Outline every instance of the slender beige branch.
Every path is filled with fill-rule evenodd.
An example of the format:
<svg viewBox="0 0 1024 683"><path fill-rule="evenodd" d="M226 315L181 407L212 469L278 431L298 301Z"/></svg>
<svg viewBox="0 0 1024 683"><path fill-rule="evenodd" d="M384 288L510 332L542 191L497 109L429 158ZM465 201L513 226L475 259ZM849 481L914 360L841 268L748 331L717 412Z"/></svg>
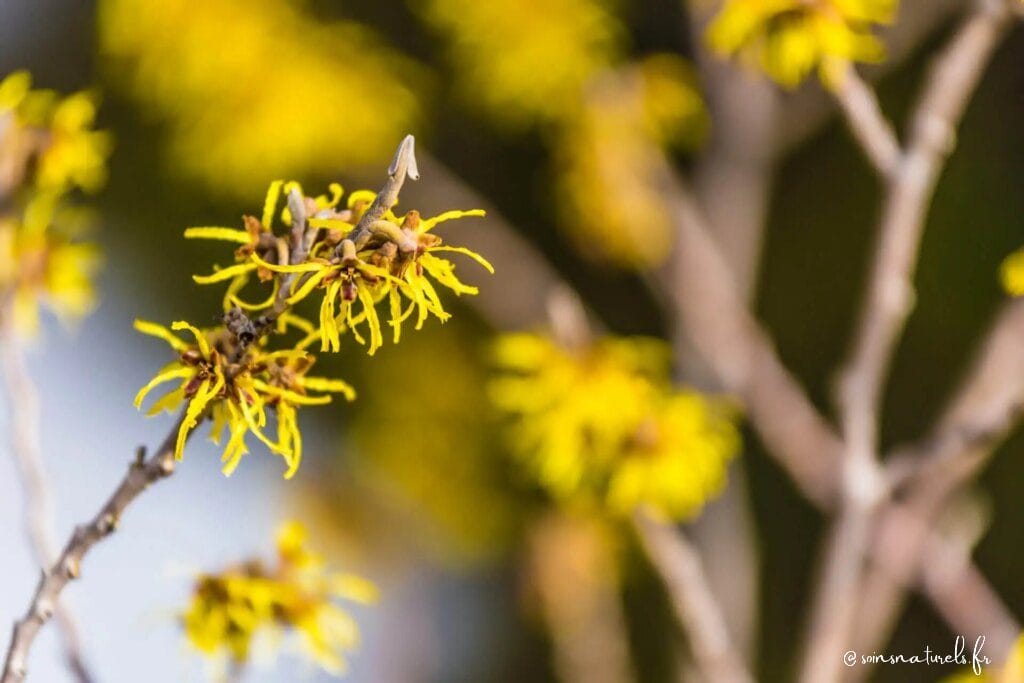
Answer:
<svg viewBox="0 0 1024 683"><path fill-rule="evenodd" d="M672 603L673 610L688 639L694 658L706 681L717 683L746 683L754 680L743 664L742 658L733 645L721 611L711 591L698 554L681 533L640 511L634 515L634 526L645 552L663 580Z"/></svg>
<svg viewBox="0 0 1024 683"><path fill-rule="evenodd" d="M855 139L880 176L887 178L894 173L901 158L901 152L896 134L882 111L874 91L860 76L854 67L849 66L838 84L832 92Z"/></svg>
<svg viewBox="0 0 1024 683"><path fill-rule="evenodd" d="M13 317L9 308L0 317L0 360L9 405L11 430L11 449L21 480L24 503L25 530L38 567L50 567L56 556L56 542L54 538L53 495L40 448L40 413L38 392L30 374L17 334L13 327ZM60 602L54 606L67 665L75 680L85 683L93 680L83 659L80 632L74 616L66 604Z"/></svg>
<svg viewBox="0 0 1024 683"><path fill-rule="evenodd" d="M868 288L850 359L840 375L838 399L845 445L843 475L843 506L823 566L822 578L813 604L802 680L811 683L836 681L841 673L841 658L852 629L863 563L870 539L870 530L876 510L887 492L877 462L877 426L882 387L897 342L913 304L913 276L926 216L944 161L953 149L957 124L1011 16L1005 0L982 0L940 54L914 110L910 142L890 179Z"/></svg>
<svg viewBox="0 0 1024 683"><path fill-rule="evenodd" d="M140 451L136 460L132 462L125 477L91 521L77 527L57 559L49 570L44 571L25 615L15 624L0 683L21 683L27 677L27 664L29 651L40 629L53 616L62 592L69 582L79 577L83 558L94 546L114 531L128 506L150 485L173 474L176 466L174 452L178 431L183 418L178 419L157 451L149 459L144 459L144 452Z"/></svg>
<svg viewBox="0 0 1024 683"><path fill-rule="evenodd" d="M820 415L797 382L780 361L768 337L751 314L735 286L735 280L708 231L702 215L684 186L679 182L670 192L676 218L677 239L672 291L677 311L686 334L726 390L736 395L742 402L752 423L771 454L793 479L808 498L825 509L834 503L834 472L842 446L830 426Z"/></svg>
<svg viewBox="0 0 1024 683"><path fill-rule="evenodd" d="M602 523L591 518L580 518L553 512L531 526L527 545L530 586L538 599L540 609L549 631L552 646L554 667L560 683L626 683L636 678L629 655L628 632L620 598L615 554L612 541Z"/></svg>
<svg viewBox="0 0 1024 683"><path fill-rule="evenodd" d="M889 460L910 464L901 486L903 502L888 507L881 518L871 553L876 559L864 580L863 595L871 596L871 600L862 603L858 615L855 639L857 651L876 650L891 631L904 602L906 589L911 587L925 565L924 547L934 521L946 507L952 495L973 479L990 459L997 445L1018 421L1024 401L1024 300L1016 300L1006 304L995 320L976 354L976 359L930 435L919 443L898 448Z"/></svg>

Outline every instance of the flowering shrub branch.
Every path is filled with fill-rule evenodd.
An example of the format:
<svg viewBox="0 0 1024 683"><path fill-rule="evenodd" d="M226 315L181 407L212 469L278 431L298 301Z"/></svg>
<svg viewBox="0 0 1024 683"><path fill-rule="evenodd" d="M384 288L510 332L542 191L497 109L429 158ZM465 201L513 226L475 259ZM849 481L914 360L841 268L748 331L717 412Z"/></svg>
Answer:
<svg viewBox="0 0 1024 683"><path fill-rule="evenodd" d="M90 277L99 262L96 246L78 241L87 220L68 198L74 191L96 191L106 179L105 161L110 149L110 134L92 129L96 113L96 97L85 91L63 98L49 90L33 89L29 72L17 71L0 81L0 340L4 383L7 390L12 435L11 450L20 475L24 498L26 535L39 568L51 565L57 552L53 534L53 495L40 448L40 401L23 352L38 333L40 308L50 308L64 323L74 323L96 305ZM74 617L65 605L54 605L70 674L82 683L92 680L81 653L81 641Z"/></svg>
<svg viewBox="0 0 1024 683"><path fill-rule="evenodd" d="M150 485L173 473L195 428L206 419L212 420L212 440L218 444L226 430L228 436L223 452L224 472L229 475L248 451L244 438L250 433L286 461L285 478L293 477L301 463L302 441L296 414L299 406L329 403L333 392L354 400L356 392L344 381L307 375L316 358L305 350L317 339L324 351L337 351L344 332L365 343L357 327L366 324L371 355L382 343L382 330L375 306L387 297L396 342L402 321L418 310L417 329L430 313L444 322L449 316L426 274L459 294L475 294L477 289L464 284L454 275L455 266L434 252L461 252L490 269L484 258L462 247L449 246L430 231L439 223L466 215L481 216L481 211L452 211L424 221L415 210L398 219L392 212L405 177L418 178L413 139L410 135L400 145L381 193L353 192L346 209L336 210L342 195L340 186L332 186L332 197L305 197L296 183L272 182L261 218L245 217L245 230L208 226L186 229L186 237L225 240L242 245L235 252L236 264L193 279L200 284L228 282L221 327L204 330L181 320L168 327L136 320L137 331L165 340L178 356L141 389L135 399L138 407L156 386L176 380L178 385L155 402L149 413L181 410L172 430L149 459L141 452L116 490L90 523L79 526L50 570L45 571L25 616L16 624L1 683L16 683L26 677L27 654L39 630L52 615L63 588L78 575L85 553L115 529L125 509ZM291 310L317 288L324 292L317 326ZM245 303L239 296L254 272L272 295L258 304ZM289 198L279 215L289 230L280 237L273 231L282 189ZM297 328L304 336L280 349L270 350L271 338L282 340ZM265 433L272 414L277 426L276 439ZM363 307L357 316L351 308L357 299ZM403 311L403 297L411 302Z"/></svg>

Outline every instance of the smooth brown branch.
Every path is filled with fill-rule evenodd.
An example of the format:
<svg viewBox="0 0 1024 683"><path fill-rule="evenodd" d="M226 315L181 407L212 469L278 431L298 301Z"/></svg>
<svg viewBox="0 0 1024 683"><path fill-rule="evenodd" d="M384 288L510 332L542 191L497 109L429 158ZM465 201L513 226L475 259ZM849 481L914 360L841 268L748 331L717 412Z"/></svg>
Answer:
<svg viewBox="0 0 1024 683"><path fill-rule="evenodd" d="M152 484L168 477L175 472L176 465L174 450L179 428L183 420L183 416L177 420L165 439L153 455L146 460L142 451L129 466L128 471L113 493L92 520L77 527L51 568L43 573L25 615L15 624L5 661L1 683L20 683L25 680L30 649L40 629L54 615L62 592L68 583L80 576L82 562L87 553L116 529L127 507Z"/></svg>
<svg viewBox="0 0 1024 683"><path fill-rule="evenodd" d="M634 515L634 526L645 552L663 580L675 614L688 639L697 666L704 676L704 680L716 683L752 683L754 679L744 666L741 655L734 648L722 613L711 591L698 554L681 533L640 511Z"/></svg>
<svg viewBox="0 0 1024 683"><path fill-rule="evenodd" d="M874 432L877 408L883 382L901 331L912 308L914 293L912 281L926 215L944 162L954 147L957 126L988 61L1008 25L1011 16L1007 0L982 0L935 62L913 115L909 144L891 181L883 208L878 240L868 287L850 359L840 376L839 400L844 416L844 432Z"/></svg>
<svg viewBox="0 0 1024 683"><path fill-rule="evenodd" d="M726 390L739 398L758 434L770 453L794 481L807 498L826 509L835 503L835 476L842 444L780 360L769 338L751 314L736 286L735 280L707 228L701 212L682 183L678 182L670 193L676 224L676 254L673 261L673 285L671 291L684 332Z"/></svg>
<svg viewBox="0 0 1024 683"><path fill-rule="evenodd" d="M890 178L867 293L848 363L840 374L838 402L844 442L843 507L833 539L845 538L844 546L833 542L823 563L823 572L812 610L807 653L801 680L814 683L838 680L841 669L841 654L851 631L863 560L870 538L869 530L874 512L887 493L877 460L878 417L882 387L898 340L912 307L914 294L912 282L926 216L944 161L953 150L957 127L971 95L1011 16L1006 0L982 0L940 54L929 75L922 94L914 108L909 145Z"/></svg>
<svg viewBox="0 0 1024 683"><path fill-rule="evenodd" d="M1020 631L1019 624L969 557L978 534L954 535L935 529L935 521L906 505L894 505L889 508L872 545L871 567L862 582L856 625L849 647L858 652L877 652L888 640L909 591L916 588L928 599L953 632L968 637L984 635L989 639L985 650L998 662L1006 656ZM871 666L863 666L849 673L854 680L862 680L870 676Z"/></svg>
<svg viewBox="0 0 1024 683"><path fill-rule="evenodd" d="M56 555L56 542L54 538L54 506L52 489L43 461L40 443L40 413L38 392L27 367L27 363L15 330L11 310L6 310L0 322L0 357L10 413L11 449L21 480L24 503L25 530L37 567L50 567ZM80 633L74 616L65 603L58 603L54 607L67 665L75 680L85 683L93 680L83 660Z"/></svg>
<svg viewBox="0 0 1024 683"><path fill-rule="evenodd" d="M883 114L874 90L860 76L852 65L847 67L838 84L832 91L835 98L855 139L880 176L887 178L895 172L902 156L898 139L890 123Z"/></svg>
<svg viewBox="0 0 1024 683"><path fill-rule="evenodd" d="M1024 400L1024 298L1005 304L975 355L975 360L930 435L918 443L898 448L888 459L909 471L900 484L902 503L889 505L881 518L871 553L876 559L864 580L863 594L873 596L871 602L862 604L858 616L855 642L859 651L877 649L891 630L905 600L906 590L913 586L924 565L924 547L933 525L954 494L975 478L992 456L997 446L1019 421Z"/></svg>
<svg viewBox="0 0 1024 683"><path fill-rule="evenodd" d="M528 538L528 576L531 593L535 594L551 639L553 664L558 680L564 683L627 683L636 679L630 659L628 631L619 592L615 549L602 523L592 519L553 512L532 524Z"/></svg>

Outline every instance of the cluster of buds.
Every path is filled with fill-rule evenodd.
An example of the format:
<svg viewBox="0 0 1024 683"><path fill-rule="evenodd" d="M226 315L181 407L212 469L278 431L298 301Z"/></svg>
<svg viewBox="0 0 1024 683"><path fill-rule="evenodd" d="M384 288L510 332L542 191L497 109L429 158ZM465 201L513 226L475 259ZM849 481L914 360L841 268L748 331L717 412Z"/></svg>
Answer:
<svg viewBox="0 0 1024 683"><path fill-rule="evenodd" d="M497 344L496 357L501 374L490 387L494 403L512 419L510 445L534 480L557 501L576 506L603 510L615 515L628 514L641 507L669 520L692 518L725 487L727 464L741 446L733 408L727 402L670 385L668 373L669 350L662 341L642 338L603 338L568 350L544 335L514 334L503 337Z"/></svg>
<svg viewBox="0 0 1024 683"><path fill-rule="evenodd" d="M329 571L322 557L305 548L306 531L299 523L291 522L284 525L278 533L276 562L271 566L258 559L250 560L216 573L197 576L190 605L182 616L186 636L190 644L205 655L229 659L234 666L242 666L250 660L255 642L271 643L275 639L265 638L258 642L258 636L289 632L296 636L302 653L329 673L341 674L345 667L344 654L358 645L359 631L353 618L335 602L340 599L366 604L376 600L377 592L373 584L357 576Z"/></svg>
<svg viewBox="0 0 1024 683"><path fill-rule="evenodd" d="M67 196L76 191L92 192L100 188L106 180L106 160L111 148L110 134L92 129L96 113L96 96L84 91L62 99L53 91L32 89L30 74L20 70L0 80L0 292L2 315L13 330L28 336L38 328L38 309L43 303L68 323L89 313L96 303L91 278L99 263L98 250L92 245L78 241L90 221L83 211L68 204Z"/></svg>
<svg viewBox="0 0 1024 683"><path fill-rule="evenodd" d="M190 332L194 340L188 343L163 326L137 321L137 330L165 339L179 355L175 362L161 370L136 398L137 407L154 386L177 379L181 384L152 405L151 413L174 409L187 402L175 450L180 459L187 436L207 414L213 419L213 440L218 443L225 428L230 433L223 452L225 474L232 472L246 451L244 436L250 432L287 462L286 478L294 475L301 459L301 436L296 420L297 406L330 402L332 392L353 400L355 392L346 382L307 375L316 358L307 349L319 340L321 351L340 351L342 334L348 332L372 354L384 343L378 304L387 298L394 341L399 341L402 322L415 313L418 330L431 314L445 322L449 317L430 278L459 294L475 294L478 290L455 277L455 265L437 253L454 252L465 254L491 271L490 263L466 248L446 245L430 230L445 221L466 216L483 216L483 211L452 211L424 221L415 210L399 218L392 211L405 178L418 178L412 136L401 143L382 192L354 191L342 209L343 189L337 184L330 185L330 195L306 197L297 182L274 181L269 188L261 217L243 216L243 228L204 226L187 228L185 238L222 240L235 243L234 264L193 278L199 284L226 283L223 325L213 330L201 330L181 321L171 327ZM315 292L321 295L317 324L292 310ZM269 287L269 295L252 304L241 297L249 285ZM268 407L276 418L277 438L266 435ZM286 348L271 351L271 338L284 339L297 329Z"/></svg>

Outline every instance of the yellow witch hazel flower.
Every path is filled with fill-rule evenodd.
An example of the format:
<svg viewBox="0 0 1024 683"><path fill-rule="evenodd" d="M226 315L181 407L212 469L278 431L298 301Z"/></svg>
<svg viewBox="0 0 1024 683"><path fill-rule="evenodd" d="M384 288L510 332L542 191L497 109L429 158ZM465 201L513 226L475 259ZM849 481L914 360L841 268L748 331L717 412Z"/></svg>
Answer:
<svg viewBox="0 0 1024 683"><path fill-rule="evenodd" d="M672 520L694 517L724 486L728 461L739 451L740 439L730 406L693 391L671 389L667 378L668 350L663 341L635 338L606 338L579 349L565 350L545 336L524 333L503 336L497 344L496 355L501 375L490 388L495 405L513 417L512 445L543 488L557 499L602 506L616 514L627 514L642 505Z"/></svg>
<svg viewBox="0 0 1024 683"><path fill-rule="evenodd" d="M227 432L227 438L222 455L224 474L230 475L248 451L245 436L251 433L273 452L283 457L287 466L284 478L292 478L301 463L302 443L295 412L299 406L327 404L331 401L330 393L339 393L349 400L356 398L353 388L343 381L307 375L314 359L302 350L266 351L264 341L241 348L236 336L223 327L210 331L203 331L185 322L175 322L171 329L147 321L136 321L135 328L140 332L165 340L178 355L177 359L160 370L157 375L138 392L134 403L139 409L147 396L156 386L176 380L178 386L154 402L149 411L151 416L164 410L174 411L184 403L187 407L175 442L175 457L180 460L187 437L208 411L212 422L211 439L219 445ZM268 409L276 413L277 439L272 439L265 433ZM171 330L188 332L192 340L186 342Z"/></svg>
<svg viewBox="0 0 1024 683"><path fill-rule="evenodd" d="M709 26L707 37L712 47L723 54L736 54L765 72L780 84L791 88L800 84L813 70L818 69L822 81L829 86L836 85L847 65L854 62L878 63L885 58L885 48L874 32L875 25L891 23L897 7L897 0L725 0L724 6Z"/></svg>
<svg viewBox="0 0 1024 683"><path fill-rule="evenodd" d="M306 549L306 529L298 522L288 522L278 531L276 564L269 566L256 558L215 574L197 576L190 605L181 617L187 641L200 652L223 661L226 657L234 667L244 666L255 654L252 649L262 643L273 645L274 638L258 639L260 635L278 636L285 631L295 636L304 655L327 672L336 675L343 673L346 667L345 655L359 645L359 629L353 617L336 603L340 600L366 604L377 601L377 591L374 585L361 577L330 571L321 556Z"/></svg>
<svg viewBox="0 0 1024 683"><path fill-rule="evenodd" d="M353 192L342 207L342 186L332 184L330 197L304 198L297 182L274 181L269 188L261 220L245 216L245 230L212 226L188 228L186 238L224 240L242 245L235 252L236 264L193 279L203 285L231 280L224 304L257 311L270 306L278 296L276 291L263 303L249 304L237 296L254 273L263 281L278 275L288 278L284 304L294 306L317 292L320 296L318 325L310 325L291 316L288 320L310 332L296 347L305 348L319 339L321 351L339 351L341 335L349 330L358 343L367 345L371 356L383 344L384 330L376 306L387 299L393 340L399 342L403 322L413 317L418 330L431 315L444 322L450 318L433 283L439 284L459 295L477 295L478 289L459 280L455 265L443 255L454 252L469 257L491 273L494 268L480 255L464 247L446 245L433 229L444 222L460 218L485 216L484 210L450 211L425 219L414 209L399 217L391 210L397 200L397 188L391 197L365 190ZM295 212L301 212L304 260L285 259L287 235L277 236L274 223L282 193L290 196L286 206L280 209L280 220L293 235L296 231ZM411 136L407 137L397 159L412 160L412 175L416 178ZM400 173L391 173L392 183L410 170L403 167Z"/></svg>

